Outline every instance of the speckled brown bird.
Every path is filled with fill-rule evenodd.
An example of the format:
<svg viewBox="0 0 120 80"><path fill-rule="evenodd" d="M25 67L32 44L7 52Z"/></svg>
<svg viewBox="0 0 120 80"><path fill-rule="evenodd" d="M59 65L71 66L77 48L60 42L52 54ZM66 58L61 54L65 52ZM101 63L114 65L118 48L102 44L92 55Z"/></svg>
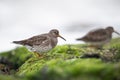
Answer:
<svg viewBox="0 0 120 80"><path fill-rule="evenodd" d="M99 29L93 30L89 32L84 36L81 38L75 39L77 40L81 40L87 43L92 47L98 48L102 48L103 45L107 43L109 43L112 38L112 33L114 32L118 34L119 36L120 34L120 33L116 32L118 31L115 31L113 27L109 26L104 29L103 28Z"/></svg>
<svg viewBox="0 0 120 80"><path fill-rule="evenodd" d="M26 47L30 50L35 53L37 53L38 56L41 56L42 54L47 52L54 48L57 44L58 43L58 39L57 38L59 37L65 40L66 41L66 39L64 39L61 35L60 37L59 32L57 29L53 29L48 32L50 33L47 33L35 36L32 37L24 40L18 41L13 41L13 43L20 44Z"/></svg>

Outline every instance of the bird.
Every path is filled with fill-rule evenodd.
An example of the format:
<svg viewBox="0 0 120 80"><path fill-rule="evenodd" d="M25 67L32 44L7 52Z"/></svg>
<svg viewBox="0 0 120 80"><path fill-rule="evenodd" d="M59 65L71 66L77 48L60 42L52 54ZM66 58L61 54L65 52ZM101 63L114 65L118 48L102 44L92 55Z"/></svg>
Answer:
<svg viewBox="0 0 120 80"><path fill-rule="evenodd" d="M35 55L36 53L38 57L42 56L43 54L50 51L51 50L57 45L58 41L58 37L59 37L66 41L67 40L60 35L58 30L57 29L53 29L51 30L47 33L42 34L31 37L30 38L18 41L13 41L13 43L23 45L24 46L29 50L35 53Z"/></svg>
<svg viewBox="0 0 120 80"><path fill-rule="evenodd" d="M120 35L120 33L117 32L117 30L116 32L112 26L109 26L105 28L101 28L94 30L89 31L86 35L80 38L75 39L78 40L79 42L79 40L83 41L88 44L89 44L90 47L95 47L93 48L101 49L103 46L104 45L110 42L112 38L112 34L113 32L119 35Z"/></svg>

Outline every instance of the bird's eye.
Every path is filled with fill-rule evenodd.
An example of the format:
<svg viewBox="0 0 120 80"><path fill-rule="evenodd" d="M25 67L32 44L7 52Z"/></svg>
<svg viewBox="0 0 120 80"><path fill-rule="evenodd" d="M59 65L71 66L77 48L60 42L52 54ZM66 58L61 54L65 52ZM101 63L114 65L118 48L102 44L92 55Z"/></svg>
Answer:
<svg viewBox="0 0 120 80"><path fill-rule="evenodd" d="M54 33L57 34L59 33L55 31Z"/></svg>

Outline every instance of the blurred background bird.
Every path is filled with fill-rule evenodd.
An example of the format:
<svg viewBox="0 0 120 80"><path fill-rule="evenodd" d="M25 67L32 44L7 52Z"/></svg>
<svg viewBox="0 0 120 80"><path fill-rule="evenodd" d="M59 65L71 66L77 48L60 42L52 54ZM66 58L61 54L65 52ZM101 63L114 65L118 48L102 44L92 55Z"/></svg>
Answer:
<svg viewBox="0 0 120 80"><path fill-rule="evenodd" d="M13 43L20 44L27 47L27 48L37 54L37 55L39 58L42 54L47 52L54 48L57 44L58 43L58 39L57 38L59 37L65 40L66 41L66 39L65 39L61 36L60 35L58 30L57 29L53 29L48 32L50 33L47 33L35 36L31 37L31 38L19 41L13 41Z"/></svg>
<svg viewBox="0 0 120 80"><path fill-rule="evenodd" d="M110 42L112 38L112 34L113 32L119 35L120 35L120 33L119 33L116 31L115 31L113 27L109 26L104 29L102 28L100 29L92 30L89 32L84 36L80 38L75 39L79 41L80 40L84 41L84 42L89 44L90 47L95 47L93 48L101 49L103 45L109 43Z"/></svg>

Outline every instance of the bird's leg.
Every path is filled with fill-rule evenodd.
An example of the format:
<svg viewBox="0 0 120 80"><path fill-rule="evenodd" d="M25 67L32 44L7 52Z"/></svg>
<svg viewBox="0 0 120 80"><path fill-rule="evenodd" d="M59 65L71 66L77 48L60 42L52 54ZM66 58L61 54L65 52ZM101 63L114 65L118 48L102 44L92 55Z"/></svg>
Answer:
<svg viewBox="0 0 120 80"><path fill-rule="evenodd" d="M96 48L96 46L94 45L88 45L89 48Z"/></svg>
<svg viewBox="0 0 120 80"><path fill-rule="evenodd" d="M40 57L43 56L39 53L35 51L34 53L36 57Z"/></svg>
<svg viewBox="0 0 120 80"><path fill-rule="evenodd" d="M102 49L102 45L89 45L90 48L98 49Z"/></svg>
<svg viewBox="0 0 120 80"><path fill-rule="evenodd" d="M103 45L95 45L95 48L101 50L103 50Z"/></svg>

